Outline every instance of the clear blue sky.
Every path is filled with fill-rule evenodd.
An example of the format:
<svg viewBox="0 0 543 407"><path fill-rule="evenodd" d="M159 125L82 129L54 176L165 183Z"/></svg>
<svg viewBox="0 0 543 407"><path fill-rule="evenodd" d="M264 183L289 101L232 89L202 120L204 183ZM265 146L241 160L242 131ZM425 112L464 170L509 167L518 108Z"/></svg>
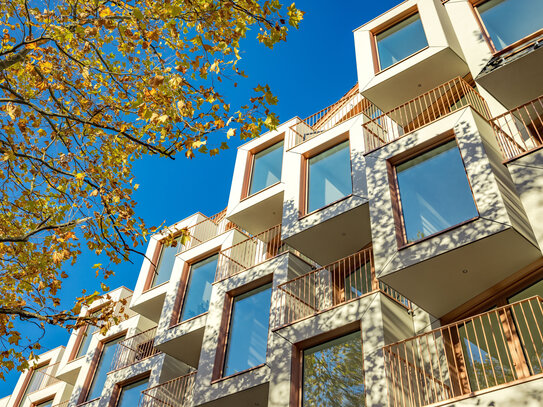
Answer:
<svg viewBox="0 0 543 407"><path fill-rule="evenodd" d="M247 102L250 89L259 84L267 83L280 101L274 110L282 123L295 116L306 117L333 103L357 82L353 34L354 29L400 3L400 0L341 0L333 2L326 0L296 0L297 7L307 12L298 30L291 30L287 41L270 50L254 41L250 32L240 66L250 76L236 90L236 94L227 96L235 105ZM218 157L198 156L190 161L180 156L174 161L166 159L147 159L136 166L136 182L141 185L135 197L139 203L136 214L144 219L147 225L172 224L197 211L210 216L226 207L229 193L237 146L242 143L238 140L231 140L230 149L221 152ZM84 288L90 291L99 290L99 281L94 276L93 264L97 262L92 253L85 253L71 273L70 278L64 282L62 299L69 308L74 298ZM127 263L116 267L116 275L106 282L112 289L123 285L133 290L143 259L133 256L133 264ZM44 351L67 343L69 335L66 331L54 327L48 329L46 335L40 342ZM12 372L0 386L0 398L11 394L19 376L19 372Z"/></svg>

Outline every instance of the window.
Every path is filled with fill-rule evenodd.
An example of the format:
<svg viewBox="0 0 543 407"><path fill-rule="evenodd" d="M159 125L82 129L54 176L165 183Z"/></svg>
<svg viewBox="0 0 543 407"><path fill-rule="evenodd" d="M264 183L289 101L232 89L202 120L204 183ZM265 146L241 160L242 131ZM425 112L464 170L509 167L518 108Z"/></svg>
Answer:
<svg viewBox="0 0 543 407"><path fill-rule="evenodd" d="M396 166L396 173L402 212L404 229L405 234L403 243L409 243L439 232L478 216L478 214L459 150L454 139L438 147Z"/></svg>
<svg viewBox="0 0 543 407"><path fill-rule="evenodd" d="M255 154L253 158L253 164L250 183L249 191L248 195L252 195L280 181L281 175L283 152L283 146L284 142L281 141Z"/></svg>
<svg viewBox="0 0 543 407"><path fill-rule="evenodd" d="M95 331L99 328L93 325L92 325L88 325L84 328L83 338L80 344L75 358L79 358L87 353ZM91 314L92 317L98 317L101 311L96 311Z"/></svg>
<svg viewBox="0 0 543 407"><path fill-rule="evenodd" d="M49 367L48 363L44 365L39 367L32 368L29 373L30 374L30 378L23 394L18 405L21 406L23 405L27 395L40 389L44 387L45 381L44 379L47 378L46 373Z"/></svg>
<svg viewBox="0 0 543 407"><path fill-rule="evenodd" d="M159 259L154 270L154 274L150 289L166 282L170 279L171 274L174 264L178 248L176 245L176 247L168 246L160 243L160 254ZM177 245L181 245L180 244L181 237L176 239Z"/></svg>
<svg viewBox="0 0 543 407"><path fill-rule="evenodd" d="M32 407L53 407L53 403L54 399L49 399L51 400L44 401L37 404L32 404Z"/></svg>
<svg viewBox="0 0 543 407"><path fill-rule="evenodd" d="M303 362L302 373L302 406L331 406L352 407L365 406L362 345L361 340L361 335L359 331L302 351Z"/></svg>
<svg viewBox="0 0 543 407"><path fill-rule="evenodd" d="M233 299L233 303L231 311L231 316L223 376L229 376L237 373L265 363L266 359L268 333L272 287L270 283L261 287L238 296Z"/></svg>
<svg viewBox="0 0 543 407"><path fill-rule="evenodd" d="M148 385L148 378L145 378L136 382L122 386L120 394L116 406L119 407L129 407L138 406L139 404L141 393L142 391L147 389Z"/></svg>
<svg viewBox="0 0 543 407"><path fill-rule="evenodd" d="M428 46L428 44L419 14L417 12L399 23L375 35L376 42L379 60L379 66L381 70L385 69Z"/></svg>
<svg viewBox="0 0 543 407"><path fill-rule="evenodd" d="M350 156L349 142L345 141L330 149L308 159L308 180L307 203L307 212L309 213L328 205L345 197L352 193L352 186Z"/></svg>
<svg viewBox="0 0 543 407"><path fill-rule="evenodd" d="M477 6L477 10L496 51L500 50L543 28L543 2L540 0L489 0Z"/></svg>
<svg viewBox="0 0 543 407"><path fill-rule="evenodd" d="M181 313L180 322L184 321L202 314L208 311L212 288L212 284L214 280L217 266L218 254L216 254L203 260L191 265L185 292L182 311Z"/></svg>
<svg viewBox="0 0 543 407"><path fill-rule="evenodd" d="M104 344L95 370L93 379L86 396L85 401L89 401L100 397L107 377L107 373L110 371L114 356L115 355L118 343L122 341L125 337L120 337Z"/></svg>

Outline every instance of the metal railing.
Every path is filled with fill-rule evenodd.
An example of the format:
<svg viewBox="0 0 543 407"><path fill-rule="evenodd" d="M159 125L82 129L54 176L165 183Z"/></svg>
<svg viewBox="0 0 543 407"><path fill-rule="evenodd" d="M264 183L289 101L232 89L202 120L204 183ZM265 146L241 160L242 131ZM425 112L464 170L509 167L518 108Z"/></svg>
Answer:
<svg viewBox="0 0 543 407"><path fill-rule="evenodd" d="M536 99L492 119L491 123L495 133L504 158L507 162L521 155L539 148L543 145L543 95Z"/></svg>
<svg viewBox="0 0 543 407"><path fill-rule="evenodd" d="M62 381L54 376L57 371L59 366L59 362L56 363L49 365L43 370L33 370L32 373L31 380L25 392L27 394L40 390Z"/></svg>
<svg viewBox="0 0 543 407"><path fill-rule="evenodd" d="M228 221L225 216L226 214L226 207L224 210L210 217L207 217L203 220L187 228L188 240L184 245L179 244L177 252L178 254L197 246L235 227L233 223Z"/></svg>
<svg viewBox="0 0 543 407"><path fill-rule="evenodd" d="M433 89L410 101L403 104L388 112L373 118L362 125L364 129L365 149L367 153L398 139L457 110L470 106L483 117L489 120L490 116L486 102L479 93L460 77L458 77Z"/></svg>
<svg viewBox="0 0 543 407"><path fill-rule="evenodd" d="M384 347L385 366L388 385L389 406L415 407L424 406L462 396L467 397L474 392L513 382L543 373L543 315L542 298L537 296L489 311L388 346Z"/></svg>
<svg viewBox="0 0 543 407"><path fill-rule="evenodd" d="M124 368L161 352L154 347L154 340L157 328L155 327L137 334L133 336L129 337L118 343L112 360L111 371L112 371Z"/></svg>
<svg viewBox="0 0 543 407"><path fill-rule="evenodd" d="M300 120L289 128L286 140L286 148L290 149L305 142L334 127L358 115L363 113L371 117L378 109L374 106L358 92L358 84L348 92L348 93L335 103L304 119Z"/></svg>
<svg viewBox="0 0 543 407"><path fill-rule="evenodd" d="M195 376L197 372L193 372L174 379L156 386L143 391L140 400L139 407L163 407L167 406L174 407L187 407L192 406L192 400Z"/></svg>
<svg viewBox="0 0 543 407"><path fill-rule="evenodd" d="M293 279L277 286L276 306L275 329L330 309L344 303L358 298L369 293L381 290L398 302L409 308L410 304L408 300L382 282L378 282L375 277L373 265L373 250L369 248Z"/></svg>

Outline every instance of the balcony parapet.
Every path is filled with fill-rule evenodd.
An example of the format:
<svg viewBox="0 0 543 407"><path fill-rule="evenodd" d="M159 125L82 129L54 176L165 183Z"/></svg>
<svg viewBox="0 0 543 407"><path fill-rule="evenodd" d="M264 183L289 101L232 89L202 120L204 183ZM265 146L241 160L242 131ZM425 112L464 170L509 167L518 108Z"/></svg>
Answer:
<svg viewBox="0 0 543 407"><path fill-rule="evenodd" d="M540 148L543 144L543 96L542 96L492 119L491 123L501 149L504 160L507 162Z"/></svg>
<svg viewBox="0 0 543 407"><path fill-rule="evenodd" d="M319 268L279 285L276 298L276 317L274 330L323 312L366 295L380 291L406 308L411 308L410 301L384 283L376 279L373 262L373 251L371 247L323 267Z"/></svg>
<svg viewBox="0 0 543 407"><path fill-rule="evenodd" d="M112 362L111 371L118 370L134 364L144 359L148 358L161 352L154 347L154 339L156 335L157 328L155 327L139 333L133 336L129 337L118 343Z"/></svg>
<svg viewBox="0 0 543 407"><path fill-rule="evenodd" d="M59 362L53 364L49 365L45 371L37 370L32 373L33 380L26 390L27 395L28 394L41 390L45 388L53 385L63 381L55 377L59 366Z"/></svg>
<svg viewBox="0 0 543 407"><path fill-rule="evenodd" d="M140 400L139 407L164 407L168 406L183 407L187 407L192 406L193 396L194 382L197 372L195 371L183 376L171 380L143 391Z"/></svg>
<svg viewBox="0 0 543 407"><path fill-rule="evenodd" d="M487 120L490 120L490 113L486 102L481 95L462 78L457 77L401 105L390 111L377 116L363 124L366 154L411 133L456 111L470 106Z"/></svg>
<svg viewBox="0 0 543 407"><path fill-rule="evenodd" d="M383 347L388 388L389 406L421 407L454 399L467 398L492 388L509 386L543 374L543 298L535 296L439 328L403 341Z"/></svg>

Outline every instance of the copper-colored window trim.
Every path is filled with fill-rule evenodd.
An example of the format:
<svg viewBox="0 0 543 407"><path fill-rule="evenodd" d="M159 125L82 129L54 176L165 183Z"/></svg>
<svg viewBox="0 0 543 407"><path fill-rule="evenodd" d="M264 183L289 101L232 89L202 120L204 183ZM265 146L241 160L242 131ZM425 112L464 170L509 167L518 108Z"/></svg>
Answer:
<svg viewBox="0 0 543 407"><path fill-rule="evenodd" d="M273 188L282 183L282 181L277 181L277 182L266 187L258 191L251 195L245 196L244 198L240 199L240 202L243 202L253 198L254 197L268 190Z"/></svg>
<svg viewBox="0 0 543 407"><path fill-rule="evenodd" d="M19 406L22 401L24 395L30 382L35 370L49 365L52 359L49 359L45 361L40 363L33 367L29 368L25 374L25 377L23 381L23 384L15 400L14 405L15 406Z"/></svg>
<svg viewBox="0 0 543 407"><path fill-rule="evenodd" d="M249 373L255 370L257 370L263 367L267 366L267 363L263 363L256 366L235 373L228 376L224 376L216 379L213 379L211 382L212 385L217 383L222 382L241 375Z"/></svg>
<svg viewBox="0 0 543 407"><path fill-rule="evenodd" d="M89 328L89 324L85 324L85 325L79 328L78 331L75 342L68 359L68 363L73 361L78 360L86 356L85 354L78 357L76 357L77 353L78 353L83 342L83 340ZM111 302L108 300L103 303L96 306L90 308L86 311L85 316L94 314L107 306Z"/></svg>
<svg viewBox="0 0 543 407"><path fill-rule="evenodd" d="M30 407L39 407L39 405L47 402L54 401L55 397L55 395L51 396L48 396L42 399L35 402L31 402ZM17 406L16 404L15 406Z"/></svg>
<svg viewBox="0 0 543 407"><path fill-rule="evenodd" d="M114 388L107 407L116 407L122 394L123 388L130 385L146 379L149 381L151 374L151 370L129 378L123 381L119 382L114 385Z"/></svg>
<svg viewBox="0 0 543 407"><path fill-rule="evenodd" d="M159 239L157 239L157 243L153 255L144 286L142 293L145 293L168 282L169 279L163 283L153 287L153 283L156 277L156 268L159 260L162 253L164 244L163 243L168 236L166 236ZM175 239L182 234L182 230L174 232L173 239Z"/></svg>
<svg viewBox="0 0 543 407"><path fill-rule="evenodd" d="M417 244L431 239L472 222L480 218L480 213L467 170L462 152L459 147L457 138L454 130L449 130L419 145L388 159L387 162L387 168L392 208L393 212L397 245L398 251L411 247ZM468 219L432 234L408 243L407 238L399 187L397 178L396 167L401 164L454 140L459 152L463 167L477 213L475 217Z"/></svg>

